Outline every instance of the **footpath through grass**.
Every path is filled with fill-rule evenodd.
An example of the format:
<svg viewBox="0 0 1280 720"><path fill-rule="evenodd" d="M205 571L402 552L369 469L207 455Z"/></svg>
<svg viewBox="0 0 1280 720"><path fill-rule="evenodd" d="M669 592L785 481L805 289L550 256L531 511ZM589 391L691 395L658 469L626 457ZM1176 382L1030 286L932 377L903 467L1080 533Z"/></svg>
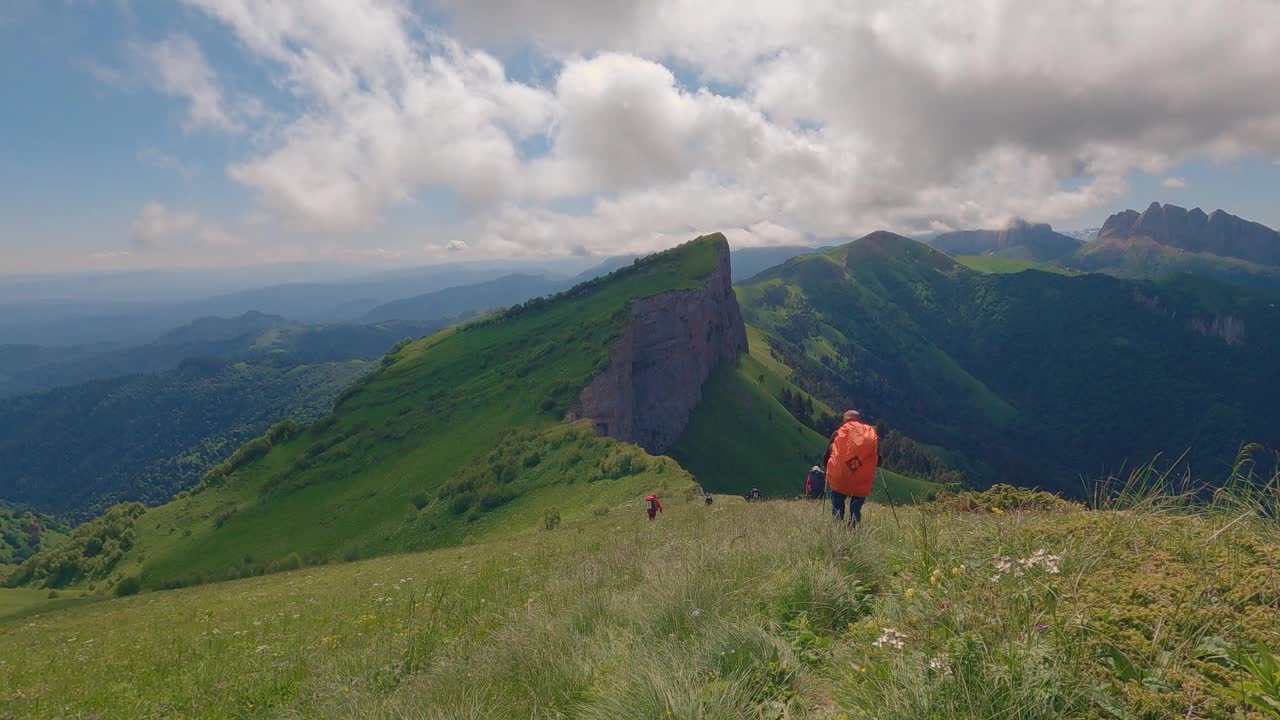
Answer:
<svg viewBox="0 0 1280 720"><path fill-rule="evenodd" d="M1155 508L1092 512L1051 503L1025 510L1004 500L899 507L897 523L884 506L869 505L866 524L856 533L832 524L820 502L774 501L749 505L728 497L708 507L691 497L668 494L658 522L645 520L636 495L550 529L463 547L318 568L103 602L0 623L0 717L195 718L880 718L1274 718L1234 695L1237 689L1263 686L1242 667L1280 649L1280 554L1275 523L1246 513L1184 513Z"/></svg>

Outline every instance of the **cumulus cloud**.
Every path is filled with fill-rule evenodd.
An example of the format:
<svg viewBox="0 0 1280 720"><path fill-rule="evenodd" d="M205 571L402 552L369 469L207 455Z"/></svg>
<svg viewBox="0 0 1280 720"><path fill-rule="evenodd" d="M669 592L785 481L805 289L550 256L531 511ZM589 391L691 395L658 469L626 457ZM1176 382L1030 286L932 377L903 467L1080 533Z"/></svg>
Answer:
<svg viewBox="0 0 1280 720"><path fill-rule="evenodd" d="M456 252L463 251L468 248L468 244L464 241L454 239L445 244L445 248L447 251Z"/></svg>
<svg viewBox="0 0 1280 720"><path fill-rule="evenodd" d="M214 72L196 42L187 34L177 33L156 44L136 47L145 68L158 90L171 96L184 98L189 102L185 124L188 129L214 129L232 132L240 132L244 127L227 106L223 91Z"/></svg>
<svg viewBox="0 0 1280 720"><path fill-rule="evenodd" d="M936 0L793 3L780 0L434 0L430 13L419 15L407 1L185 0L221 22L298 102L255 154L229 167L230 177L256 191L266 209L309 228L348 232L376 226L385 211L440 188L461 199L470 247L488 252L641 252L708 230L728 230L739 244L778 244L854 235L881 227L907 232L1001 225L1014 217L1062 223L1117 199L1134 171L1160 176L1187 159L1261 156L1280 161L1280 94L1265 91L1280 84L1280 5L1270 0L1239 0L1228 12L1197 0L1027 3L1003 0L975 5ZM545 83L514 78L498 57L514 47L553 69Z"/></svg>
<svg viewBox="0 0 1280 720"><path fill-rule="evenodd" d="M1171 189L1185 189L1188 185L1186 180L1180 177L1172 177L1172 176L1164 179L1161 183L1163 187Z"/></svg>
<svg viewBox="0 0 1280 720"><path fill-rule="evenodd" d="M194 211L173 208L158 202L151 202L144 206L131 225L131 236L137 249L141 251L184 249L226 248L242 244L241 238L225 229L222 225L206 218Z"/></svg>

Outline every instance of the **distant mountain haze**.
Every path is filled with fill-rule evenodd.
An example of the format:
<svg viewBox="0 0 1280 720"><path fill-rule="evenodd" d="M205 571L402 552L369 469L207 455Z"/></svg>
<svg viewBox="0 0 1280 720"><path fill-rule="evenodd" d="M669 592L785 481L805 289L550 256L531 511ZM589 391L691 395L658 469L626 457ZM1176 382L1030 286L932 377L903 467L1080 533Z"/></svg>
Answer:
<svg viewBox="0 0 1280 720"><path fill-rule="evenodd" d="M1049 224L1028 222L1017 218L1007 228L996 230L971 230L942 233L929 240L928 244L951 256L979 255L992 255L1036 262L1047 262L1060 259L1078 251L1083 244L1081 240L1054 231Z"/></svg>
<svg viewBox="0 0 1280 720"><path fill-rule="evenodd" d="M1268 265L1280 265L1280 233L1262 224L1246 220L1219 209L1207 214L1198 207L1190 210L1174 205L1154 202L1144 211L1126 210L1108 217L1099 233L1098 241L1124 241L1136 238L1147 238L1162 245L1194 252L1208 253Z"/></svg>

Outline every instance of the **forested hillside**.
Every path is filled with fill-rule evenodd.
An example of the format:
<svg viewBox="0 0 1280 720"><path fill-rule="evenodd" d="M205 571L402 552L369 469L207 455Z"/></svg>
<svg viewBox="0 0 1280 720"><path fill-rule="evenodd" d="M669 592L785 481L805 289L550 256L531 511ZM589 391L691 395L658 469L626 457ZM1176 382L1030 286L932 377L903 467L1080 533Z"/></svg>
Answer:
<svg viewBox="0 0 1280 720"><path fill-rule="evenodd" d="M1224 477L1243 442L1280 445L1280 422L1274 412L1280 397L1273 360L1280 355L1280 314L1269 296L1189 278L1162 284L1125 281L1101 275L1066 276L1032 271L1003 274L980 274L923 245L889 233L877 233L826 253L804 257L763 274L740 289L745 318L774 335L773 351L797 372L797 383L819 397L863 409L919 441L943 448L975 481L1047 486L1080 493L1082 480L1165 453L1174 458L1190 449L1187 460L1202 478Z"/></svg>
<svg viewBox="0 0 1280 720"><path fill-rule="evenodd" d="M287 417L306 422L327 414L337 393L374 365L362 360L297 365L267 362L230 362L219 359L192 359L176 369L153 374L94 381L37 394L0 399L0 427L7 429L0 437L0 499L23 506L86 518L117 502L134 499L151 505L166 502L177 492L193 485L208 469L230 455L236 448Z"/></svg>

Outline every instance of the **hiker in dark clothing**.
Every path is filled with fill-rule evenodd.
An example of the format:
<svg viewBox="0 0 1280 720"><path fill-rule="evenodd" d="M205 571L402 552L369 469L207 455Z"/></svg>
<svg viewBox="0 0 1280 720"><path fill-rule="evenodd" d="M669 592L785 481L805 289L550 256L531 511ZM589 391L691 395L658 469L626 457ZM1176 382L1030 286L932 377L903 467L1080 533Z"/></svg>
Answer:
<svg viewBox="0 0 1280 720"><path fill-rule="evenodd" d="M824 496L826 491L826 478L825 473L819 466L815 465L811 469L806 478L805 488L803 493L806 498L820 498Z"/></svg>
<svg viewBox="0 0 1280 720"><path fill-rule="evenodd" d="M761 493L757 487L753 487L750 492L746 497L746 500L750 502L753 501L758 501L762 499Z"/></svg>

